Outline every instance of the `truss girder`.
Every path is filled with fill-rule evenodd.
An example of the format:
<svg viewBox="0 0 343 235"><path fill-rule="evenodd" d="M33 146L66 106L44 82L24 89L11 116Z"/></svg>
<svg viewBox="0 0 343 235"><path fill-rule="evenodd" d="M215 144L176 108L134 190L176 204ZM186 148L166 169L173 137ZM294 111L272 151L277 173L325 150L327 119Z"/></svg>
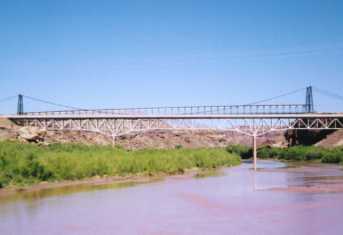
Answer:
<svg viewBox="0 0 343 235"><path fill-rule="evenodd" d="M73 118L74 119L34 118L14 121L21 125L47 130L66 130L83 131L96 132L110 136L118 136L133 132L138 132L159 129L204 129L221 130L234 131L249 135L262 135L274 131L281 131L289 129L303 129L310 130L333 129L343 129L343 121L339 118L267 118L245 119L196 119L150 119L120 119L116 118L112 119L105 118L101 119Z"/></svg>

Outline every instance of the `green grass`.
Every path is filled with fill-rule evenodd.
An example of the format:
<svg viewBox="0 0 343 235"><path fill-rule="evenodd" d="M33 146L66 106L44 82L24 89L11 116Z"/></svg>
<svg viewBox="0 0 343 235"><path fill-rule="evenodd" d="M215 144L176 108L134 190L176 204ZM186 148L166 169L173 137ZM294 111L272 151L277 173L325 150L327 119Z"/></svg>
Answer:
<svg viewBox="0 0 343 235"><path fill-rule="evenodd" d="M284 160L297 161L318 161L324 163L339 163L343 164L343 147L337 148L333 148L329 149L312 146L295 146L287 148L280 148L265 146L267 147L262 147L258 149L258 157L264 159L268 159L272 158ZM252 153L251 148L238 145L234 145L236 146L231 146L227 147L227 152L239 154L243 158L251 157Z"/></svg>
<svg viewBox="0 0 343 235"><path fill-rule="evenodd" d="M206 169L216 168L220 166L230 166L240 164L240 157L223 149L187 149L153 150L149 149L133 151L117 148L98 146L92 146L69 144L55 144L47 146L40 146L32 144L24 144L16 142L5 141L0 143L0 187L4 187L12 185L20 186L34 184L43 181L77 180L97 176L102 176L151 175L163 173L168 174L174 174L181 173L188 169L195 167Z"/></svg>

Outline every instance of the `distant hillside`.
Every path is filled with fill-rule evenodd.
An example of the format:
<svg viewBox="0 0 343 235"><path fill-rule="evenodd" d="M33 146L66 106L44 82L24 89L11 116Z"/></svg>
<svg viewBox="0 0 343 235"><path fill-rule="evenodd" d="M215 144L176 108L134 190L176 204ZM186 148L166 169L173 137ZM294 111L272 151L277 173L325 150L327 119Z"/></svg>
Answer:
<svg viewBox="0 0 343 235"><path fill-rule="evenodd" d="M213 147L224 147L228 145L236 144L247 145L251 146L252 142L252 138L235 132L226 131L204 130L151 130L149 131L132 133L115 138L115 144L128 149L159 148L170 148L181 147L190 148ZM108 145L112 144L112 138L107 136L101 135L97 133L81 131L43 131L36 128L20 127L5 119L0 119L0 140L17 140L25 142L36 142L41 144L58 143L80 143L87 144ZM333 147L343 145L343 130L335 132L331 131L308 131L290 130L285 133L281 132L272 132L262 137L258 138L258 145L284 146L291 145L315 145L325 147Z"/></svg>
<svg viewBox="0 0 343 235"><path fill-rule="evenodd" d="M178 146L188 148L215 147L224 147L231 144L252 145L252 138L235 132L208 130L151 130L149 131L133 133L118 137L115 140L115 144L123 147L129 149L156 148L174 148ZM0 140L8 139L19 140L25 142L35 142L43 144L56 143L72 143L95 144L105 145L112 144L112 138L97 133L81 131L46 131L35 128L21 127L14 124L7 120L2 119L0 122ZM284 137L283 133L270 133L258 139L258 145L282 145L286 147L287 143Z"/></svg>
<svg viewBox="0 0 343 235"><path fill-rule="evenodd" d="M116 138L116 144L117 143L125 148L141 149L139 148L173 148L176 146L181 146L187 148L216 147L223 147L234 144L248 145L252 146L252 138L248 136L235 132L226 131L204 130L153 130L139 133L134 133ZM287 143L282 132L277 133L270 133L258 139L258 145L268 145L287 146Z"/></svg>

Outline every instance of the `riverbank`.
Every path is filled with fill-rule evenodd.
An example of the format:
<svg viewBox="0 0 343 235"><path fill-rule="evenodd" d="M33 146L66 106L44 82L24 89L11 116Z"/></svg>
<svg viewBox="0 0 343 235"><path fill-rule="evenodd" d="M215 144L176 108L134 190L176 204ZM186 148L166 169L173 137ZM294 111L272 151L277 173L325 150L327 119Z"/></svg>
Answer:
<svg viewBox="0 0 343 235"><path fill-rule="evenodd" d="M100 146L93 146L69 144L55 144L47 146L39 146L35 144L24 144L16 142L6 141L0 143L0 187L2 192L6 190L9 191L27 189L33 185L38 188L51 187L62 185L66 183L75 182L79 184L94 182L101 184L109 183L117 181L125 181L129 179L134 181L149 180L155 177L162 177L168 175L184 174L191 169L214 169L223 166L232 166L240 164L240 157L235 154L229 153L224 149L182 149L156 150L149 149L143 150L131 151L120 148L116 148Z"/></svg>
<svg viewBox="0 0 343 235"><path fill-rule="evenodd" d="M173 175L161 173L153 175L147 175L143 174L139 175L117 176L94 176L94 177L77 180L66 180L53 182L44 181L34 184L27 185L23 186L13 185L0 189L0 199L12 199L13 196L25 196L29 196L29 197L38 193L40 195L55 195L61 192L64 194L68 192L74 192L87 191L95 189L110 188L118 188L127 186L131 186L139 184L149 183L164 180L169 177L178 178L183 178L181 179L196 177L203 177L208 175L215 174L212 172L218 172L222 168L217 168L213 170L196 168L186 169L184 173L180 174L173 174Z"/></svg>

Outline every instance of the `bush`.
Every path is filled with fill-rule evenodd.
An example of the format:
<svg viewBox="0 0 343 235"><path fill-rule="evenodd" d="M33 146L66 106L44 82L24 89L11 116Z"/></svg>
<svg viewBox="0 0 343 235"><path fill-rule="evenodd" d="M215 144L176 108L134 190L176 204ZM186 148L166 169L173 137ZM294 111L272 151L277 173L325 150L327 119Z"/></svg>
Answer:
<svg viewBox="0 0 343 235"><path fill-rule="evenodd" d="M318 147L312 146L296 146L288 148L277 148L267 146L269 147L263 147L258 150L258 158L274 158L287 160L304 161L308 161L319 160L324 163L343 163L343 149L341 148L326 149Z"/></svg>
<svg viewBox="0 0 343 235"><path fill-rule="evenodd" d="M269 146L266 146L259 148L257 154L259 158L265 159L266 158L276 158L280 156L282 149L280 148L274 148Z"/></svg>
<svg viewBox="0 0 343 235"><path fill-rule="evenodd" d="M180 144L176 144L178 145L175 145L175 149L180 149L184 147Z"/></svg>
<svg viewBox="0 0 343 235"><path fill-rule="evenodd" d="M252 149L249 147L242 145L231 145L226 147L226 151L232 154L236 154L240 156L244 159L249 158L252 156Z"/></svg>
<svg viewBox="0 0 343 235"><path fill-rule="evenodd" d="M323 156L322 161L324 163L343 163L343 151L335 150L329 152Z"/></svg>

